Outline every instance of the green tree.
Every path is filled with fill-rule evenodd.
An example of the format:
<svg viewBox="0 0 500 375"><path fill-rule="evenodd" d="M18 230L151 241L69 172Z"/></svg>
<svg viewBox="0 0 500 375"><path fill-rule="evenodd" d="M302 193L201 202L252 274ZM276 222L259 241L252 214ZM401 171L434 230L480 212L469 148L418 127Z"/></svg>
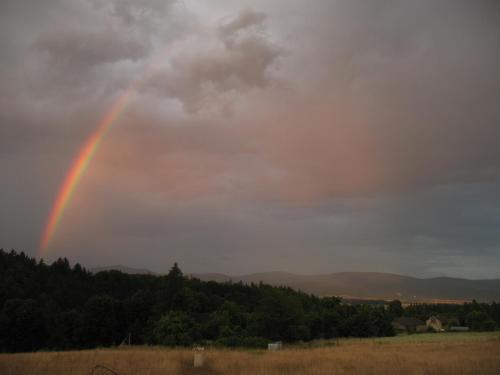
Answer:
<svg viewBox="0 0 500 375"><path fill-rule="evenodd" d="M177 311L172 311L162 316L156 324L153 333L157 343L161 345L172 346L188 346L193 344L197 338L196 330L197 331L194 321L185 313Z"/></svg>
<svg viewBox="0 0 500 375"><path fill-rule="evenodd" d="M362 337L369 337L378 335L378 328L375 321L375 317L371 307L367 305L361 305L355 309L355 313L350 315L343 320L343 332L345 336Z"/></svg>
<svg viewBox="0 0 500 375"><path fill-rule="evenodd" d="M0 320L1 344L3 349L9 351L32 351L43 347L46 335L44 328L43 314L36 301L32 299L10 299L5 302L2 310L0 314Z"/></svg>
<svg viewBox="0 0 500 375"><path fill-rule="evenodd" d="M175 262L166 276L166 280L168 285L170 289L176 292L180 291L181 290L184 283L184 277L182 272L177 263Z"/></svg>
<svg viewBox="0 0 500 375"><path fill-rule="evenodd" d="M391 318L395 318L403 316L404 310L404 309L400 300L394 300L388 303L388 313L393 317Z"/></svg>
<svg viewBox="0 0 500 375"><path fill-rule="evenodd" d="M467 315L467 321L469 325L472 330L481 331L491 331L495 330L496 323L483 311L479 310L474 310Z"/></svg>
<svg viewBox="0 0 500 375"><path fill-rule="evenodd" d="M241 336L246 325L246 317L240 306L232 302L226 301L215 312L211 314L205 329L207 336L212 339L233 337L236 336Z"/></svg>
<svg viewBox="0 0 500 375"><path fill-rule="evenodd" d="M265 337L272 340L284 340L286 341L308 339L304 337L310 333L302 328L305 321L305 315L299 298L288 294L284 291L279 289L268 289L260 304L254 312L250 332L255 336Z"/></svg>
<svg viewBox="0 0 500 375"><path fill-rule="evenodd" d="M126 334L124 327L120 325L120 320L123 310L120 302L109 296L105 295L94 296L89 299L85 305L84 310L83 330L84 332L85 343L90 346L118 344L122 341Z"/></svg>
<svg viewBox="0 0 500 375"><path fill-rule="evenodd" d="M59 321L60 321L59 331L61 335L61 341L59 344L60 347L65 349L74 348L78 348L84 345L83 337L84 331L83 332L84 323L82 314L76 309L70 309L72 310L65 311L61 313Z"/></svg>

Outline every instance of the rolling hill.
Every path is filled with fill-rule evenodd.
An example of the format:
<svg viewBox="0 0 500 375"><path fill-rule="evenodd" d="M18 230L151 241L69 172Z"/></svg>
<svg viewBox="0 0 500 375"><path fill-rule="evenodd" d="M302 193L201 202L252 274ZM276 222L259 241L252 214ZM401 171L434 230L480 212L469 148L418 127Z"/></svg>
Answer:
<svg viewBox="0 0 500 375"><path fill-rule="evenodd" d="M301 275L283 272L267 272L238 276L229 276L221 274L193 274L192 276L206 281L211 280L221 282L230 280L234 282L253 283L263 282L275 286L288 286L308 293L312 293L321 296L334 295L346 298L369 299L384 299L388 300L399 299L406 302L417 301L461 301L475 299L479 301L500 301L500 279L482 280L474 280L444 277L429 278L425 279L387 273L365 272L344 272L321 275Z"/></svg>
<svg viewBox="0 0 500 375"><path fill-rule="evenodd" d="M232 276L219 273L198 273L188 275L205 281L228 282L257 283L261 282L275 286L288 286L295 289L321 296L340 296L347 299L382 299L386 300L399 299L405 302L446 302L454 302L469 301L473 299L480 301L500 301L500 279L486 279L476 280L446 277L424 278L418 278L389 273L367 272L345 272L317 275L303 275L284 272L263 272L236 276ZM156 274L146 269L141 269L122 266L101 267L90 269L93 273L110 270L116 270L131 274Z"/></svg>

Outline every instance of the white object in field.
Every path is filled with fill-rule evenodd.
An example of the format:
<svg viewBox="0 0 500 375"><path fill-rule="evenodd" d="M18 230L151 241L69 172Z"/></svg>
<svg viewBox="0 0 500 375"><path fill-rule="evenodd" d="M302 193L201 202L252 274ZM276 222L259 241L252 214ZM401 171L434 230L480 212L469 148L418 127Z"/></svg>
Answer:
<svg viewBox="0 0 500 375"><path fill-rule="evenodd" d="M270 351L274 351L281 350L282 348L282 342L280 341L272 343L268 343L268 350Z"/></svg>
<svg viewBox="0 0 500 375"><path fill-rule="evenodd" d="M195 350L194 355L194 361L193 363L194 367L202 367L204 363L204 352L203 354L204 348L202 347L198 347L198 346L193 350Z"/></svg>

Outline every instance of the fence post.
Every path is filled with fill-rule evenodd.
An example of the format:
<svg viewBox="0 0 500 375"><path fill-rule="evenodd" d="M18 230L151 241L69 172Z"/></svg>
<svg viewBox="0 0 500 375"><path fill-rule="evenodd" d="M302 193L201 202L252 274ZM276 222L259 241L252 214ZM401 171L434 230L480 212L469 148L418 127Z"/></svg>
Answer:
<svg viewBox="0 0 500 375"><path fill-rule="evenodd" d="M205 348L196 346L194 349L194 359L193 366L196 367L202 367L204 363L204 349Z"/></svg>

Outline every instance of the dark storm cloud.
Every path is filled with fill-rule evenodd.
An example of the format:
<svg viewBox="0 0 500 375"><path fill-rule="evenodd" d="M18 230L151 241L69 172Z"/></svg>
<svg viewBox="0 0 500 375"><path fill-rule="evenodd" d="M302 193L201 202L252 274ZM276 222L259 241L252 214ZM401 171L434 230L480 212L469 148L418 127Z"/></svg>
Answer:
<svg viewBox="0 0 500 375"><path fill-rule="evenodd" d="M122 60L134 60L144 57L147 47L142 41L136 40L129 36L115 30L94 31L73 29L70 27L63 30L58 30L52 33L40 37L35 46L42 51L48 53L51 59L50 63L58 65L68 65L73 68L80 69L94 66L100 64L107 63L111 63Z"/></svg>
<svg viewBox="0 0 500 375"><path fill-rule="evenodd" d="M215 35L205 40L196 40L194 44L185 43L186 53L182 52L173 58L170 72L153 81L153 86L170 96L180 100L189 112L196 112L217 100L224 93L235 95L240 91L245 91L252 88L263 88L270 84L269 70L281 53L279 47L270 42L264 33L266 16L262 13L246 9L231 19L223 22L217 27ZM203 48L203 43L209 43L210 49Z"/></svg>
<svg viewBox="0 0 500 375"><path fill-rule="evenodd" d="M217 0L209 4L199 1L55 1L47 2L2 2L0 16L0 167L1 187L0 246L24 248L33 252L54 195L77 150L114 101L133 80L148 72L149 76L102 145L74 195L49 256L66 255L89 264L124 263L164 270L172 260L179 260L187 270L235 273L276 269L311 272L364 269L426 275L498 276L498 231L500 160L500 51L499 4L491 1L377 1L318 1L306 7L302 1L249 2Z"/></svg>

